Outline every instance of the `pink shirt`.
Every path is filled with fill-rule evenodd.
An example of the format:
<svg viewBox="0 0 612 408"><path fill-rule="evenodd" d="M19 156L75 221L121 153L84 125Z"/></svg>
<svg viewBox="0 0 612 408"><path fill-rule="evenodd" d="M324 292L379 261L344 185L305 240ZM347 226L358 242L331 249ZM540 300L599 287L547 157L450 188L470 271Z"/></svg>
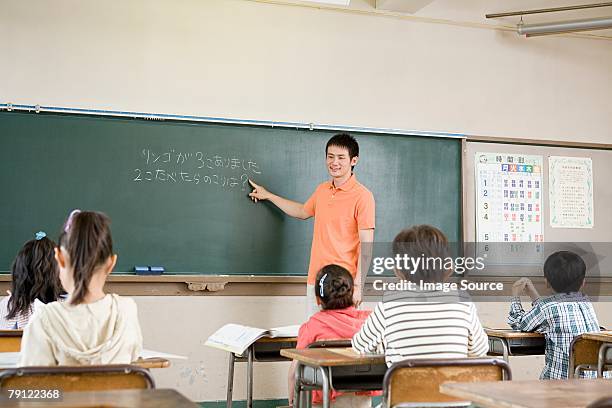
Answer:
<svg viewBox="0 0 612 408"><path fill-rule="evenodd" d="M296 348L301 349L305 348L310 344L317 341L328 340L351 339L359 330L371 312L368 310L358 310L352 306L346 309L326 310L320 311L314 315L305 323L300 328L298 335L298 339ZM322 391L313 391L313 403L322 403ZM380 395L380 392L364 392L356 394L361 395ZM343 394L332 390L331 399Z"/></svg>

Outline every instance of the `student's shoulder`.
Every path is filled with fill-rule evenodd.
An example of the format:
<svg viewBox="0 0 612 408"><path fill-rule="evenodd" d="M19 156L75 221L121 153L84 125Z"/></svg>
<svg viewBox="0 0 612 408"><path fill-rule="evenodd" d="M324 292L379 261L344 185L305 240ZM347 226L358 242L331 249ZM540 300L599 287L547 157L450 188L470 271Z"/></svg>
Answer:
<svg viewBox="0 0 612 408"><path fill-rule="evenodd" d="M110 295L118 305L118 310L123 313L137 313L137 305L135 301L130 297L126 297L120 296L116 294L112 294Z"/></svg>

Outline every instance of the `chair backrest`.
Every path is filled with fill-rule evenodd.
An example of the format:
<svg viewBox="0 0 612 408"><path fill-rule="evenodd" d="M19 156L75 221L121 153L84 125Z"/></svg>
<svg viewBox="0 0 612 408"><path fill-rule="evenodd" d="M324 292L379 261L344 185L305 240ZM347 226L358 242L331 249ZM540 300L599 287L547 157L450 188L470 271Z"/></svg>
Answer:
<svg viewBox="0 0 612 408"><path fill-rule="evenodd" d="M386 372L383 383L383 407L390 407L412 403L447 403L451 405L463 402L462 400L443 394L439 391L439 386L446 382L502 381L511 379L511 371L509 365L504 360L487 358L459 358L457 359L422 359L406 360L392 365Z"/></svg>
<svg viewBox="0 0 612 408"><path fill-rule="evenodd" d="M97 365L95 366L68 366L46 367L25 367L0 371L0 389L60 389L67 392L74 391L96 391L122 389L155 389L155 383L148 370L132 365Z"/></svg>
<svg viewBox="0 0 612 408"><path fill-rule="evenodd" d="M23 334L23 330L0 330L0 352L20 352L21 339Z"/></svg>
<svg viewBox="0 0 612 408"><path fill-rule="evenodd" d="M605 397L597 400L587 406L587 408L612 408L612 396L608 397Z"/></svg>
<svg viewBox="0 0 612 408"><path fill-rule="evenodd" d="M344 348L353 346L350 339L346 340L345 338L341 340L327 340L317 341L309 344L307 348Z"/></svg>
<svg viewBox="0 0 612 408"><path fill-rule="evenodd" d="M573 378L576 377L576 368L597 370L597 364L599 347L601 343L597 341L583 338L583 335L577 335L572 341L570 346L569 363L569 378Z"/></svg>

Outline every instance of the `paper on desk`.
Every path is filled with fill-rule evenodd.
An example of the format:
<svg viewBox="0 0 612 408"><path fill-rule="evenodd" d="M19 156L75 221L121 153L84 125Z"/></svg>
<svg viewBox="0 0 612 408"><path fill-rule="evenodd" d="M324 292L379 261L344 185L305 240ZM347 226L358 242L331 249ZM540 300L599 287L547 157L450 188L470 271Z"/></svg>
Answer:
<svg viewBox="0 0 612 408"><path fill-rule="evenodd" d="M297 337L299 329L299 325L286 326L274 328L269 330L244 326L236 324L226 324L210 336L205 343L206 346L212 347L231 352L238 355L243 355L246 349L252 344L259 339L266 336L271 337Z"/></svg>
<svg viewBox="0 0 612 408"><path fill-rule="evenodd" d="M160 352L159 351L149 350L143 349L140 354L141 359L154 358L176 359L188 360L186 359L189 359L185 356L178 355Z"/></svg>

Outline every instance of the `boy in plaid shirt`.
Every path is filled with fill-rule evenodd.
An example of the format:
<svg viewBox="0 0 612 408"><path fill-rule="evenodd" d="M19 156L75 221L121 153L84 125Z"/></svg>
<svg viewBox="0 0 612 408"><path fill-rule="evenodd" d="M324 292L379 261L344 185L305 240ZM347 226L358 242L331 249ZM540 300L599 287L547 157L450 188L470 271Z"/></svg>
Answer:
<svg viewBox="0 0 612 408"><path fill-rule="evenodd" d="M508 322L513 329L524 331L536 331L544 334L546 341L545 365L539 379L568 379L569 355L571 343L574 337L586 332L599 332L599 325L592 304L587 296L579 292L584 282L586 267L584 262L580 256L572 252L566 251L559 251L549 256L544 265L544 274L547 281L554 291L554 295L541 298L530 279L523 278L514 283L512 290L512 299ZM533 301L531 310L527 312L523 310L520 299L522 293L529 295Z"/></svg>

